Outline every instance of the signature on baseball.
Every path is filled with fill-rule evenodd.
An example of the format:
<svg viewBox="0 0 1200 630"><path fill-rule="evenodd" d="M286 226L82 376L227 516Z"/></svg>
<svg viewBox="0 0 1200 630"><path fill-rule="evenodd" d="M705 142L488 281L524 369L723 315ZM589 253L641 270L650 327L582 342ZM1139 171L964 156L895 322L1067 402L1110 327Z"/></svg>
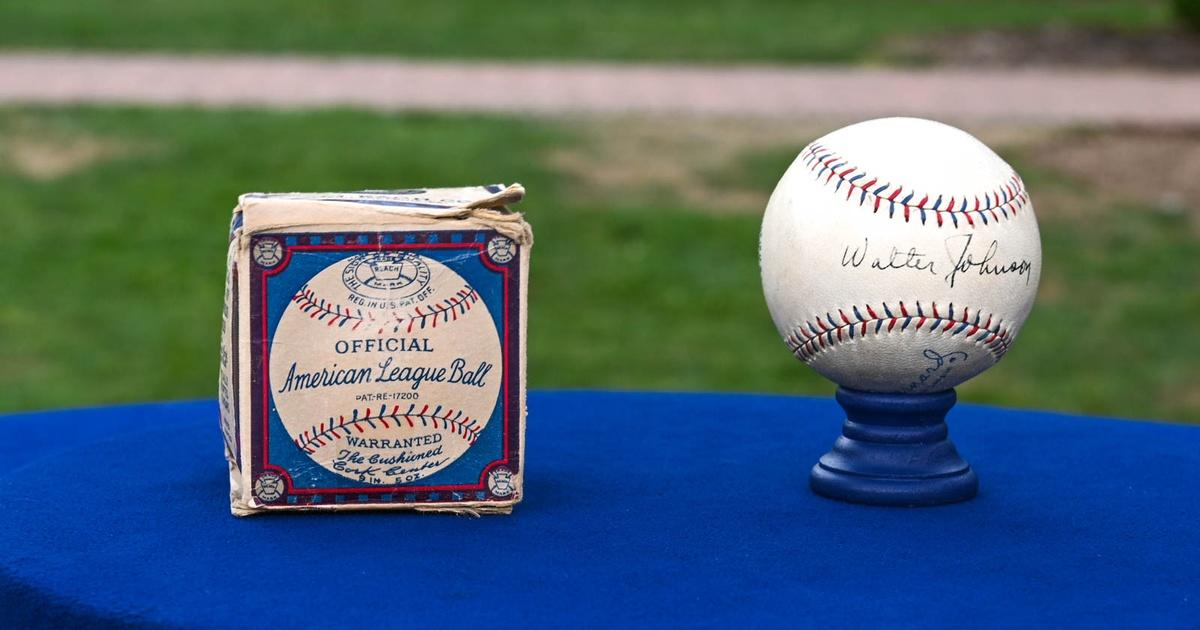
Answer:
<svg viewBox="0 0 1200 630"><path fill-rule="evenodd" d="M891 246L886 254L872 256L869 238L864 237L862 245L845 245L841 259L841 267L865 268L882 271L908 271L939 276L952 288L960 279L960 275L995 276L1015 274L1019 277L1023 276L1027 285L1031 277L1032 263L1029 259L997 260L1000 244L994 239L984 247L973 247L974 234L962 234L948 237L944 240L946 258L940 260L916 247ZM942 274L939 270L949 268L949 272Z"/></svg>
<svg viewBox="0 0 1200 630"><path fill-rule="evenodd" d="M932 349L925 349L922 354L930 362L927 366L909 386L909 391L928 391L936 387L950 375L954 363L967 360L969 356L966 352L956 351L942 354Z"/></svg>

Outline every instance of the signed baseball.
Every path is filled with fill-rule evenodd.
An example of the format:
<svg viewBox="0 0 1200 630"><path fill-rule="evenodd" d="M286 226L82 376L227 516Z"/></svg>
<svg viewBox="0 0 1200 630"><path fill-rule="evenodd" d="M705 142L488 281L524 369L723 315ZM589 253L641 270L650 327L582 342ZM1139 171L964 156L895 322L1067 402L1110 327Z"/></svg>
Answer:
<svg viewBox="0 0 1200 630"><path fill-rule="evenodd" d="M787 170L770 198L763 221L760 248L764 293L776 327L795 356L832 381L849 388L884 393L923 393L952 389L996 363L1009 349L1032 307L1041 269L1041 247L1033 205L1020 177L1006 162L970 134L942 123L914 118L887 118L858 123L835 131L808 145Z"/></svg>

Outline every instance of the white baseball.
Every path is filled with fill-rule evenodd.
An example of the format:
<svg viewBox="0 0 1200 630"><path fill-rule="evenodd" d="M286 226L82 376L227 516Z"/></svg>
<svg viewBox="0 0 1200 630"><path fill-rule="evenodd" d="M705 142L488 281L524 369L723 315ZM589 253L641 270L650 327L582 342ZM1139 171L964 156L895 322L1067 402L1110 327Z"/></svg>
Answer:
<svg viewBox="0 0 1200 630"><path fill-rule="evenodd" d="M886 393L915 393L948 390L995 364L1010 347L1032 307L1040 275L1041 247L1033 206L1018 174L997 155L970 134L942 123L914 118L886 118L850 125L818 139L803 150L784 175L770 198L763 221L760 250L764 294L776 327L794 354L828 379L849 388Z"/></svg>

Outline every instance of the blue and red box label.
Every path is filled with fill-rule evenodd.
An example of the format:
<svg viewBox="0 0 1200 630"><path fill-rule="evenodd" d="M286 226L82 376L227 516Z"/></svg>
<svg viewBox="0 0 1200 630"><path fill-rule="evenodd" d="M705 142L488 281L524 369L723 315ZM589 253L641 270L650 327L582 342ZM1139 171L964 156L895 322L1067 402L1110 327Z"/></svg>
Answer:
<svg viewBox="0 0 1200 630"><path fill-rule="evenodd" d="M522 245L492 228L385 232L258 232L249 236L246 274L249 322L239 330L236 307L228 327L248 333L248 344L228 343L235 354L240 347L248 356L231 358L249 377L236 381L249 387L247 413L234 412L234 438L249 435L249 449L237 444L238 469L247 466L252 508L394 507L510 505L520 498L523 424ZM235 296L238 273L232 272Z"/></svg>

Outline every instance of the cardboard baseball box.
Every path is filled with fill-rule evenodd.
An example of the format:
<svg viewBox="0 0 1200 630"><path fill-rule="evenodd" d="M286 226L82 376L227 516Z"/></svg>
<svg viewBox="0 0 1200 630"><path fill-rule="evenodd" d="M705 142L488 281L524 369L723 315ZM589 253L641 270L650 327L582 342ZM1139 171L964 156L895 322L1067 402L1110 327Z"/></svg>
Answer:
<svg viewBox="0 0 1200 630"><path fill-rule="evenodd" d="M303 194L242 194L232 221L221 344L220 409L231 488L231 510L237 516L276 510L397 509L505 514L521 499L524 446L526 293L532 231L521 215L507 208L524 196L521 185L464 188Z"/></svg>

